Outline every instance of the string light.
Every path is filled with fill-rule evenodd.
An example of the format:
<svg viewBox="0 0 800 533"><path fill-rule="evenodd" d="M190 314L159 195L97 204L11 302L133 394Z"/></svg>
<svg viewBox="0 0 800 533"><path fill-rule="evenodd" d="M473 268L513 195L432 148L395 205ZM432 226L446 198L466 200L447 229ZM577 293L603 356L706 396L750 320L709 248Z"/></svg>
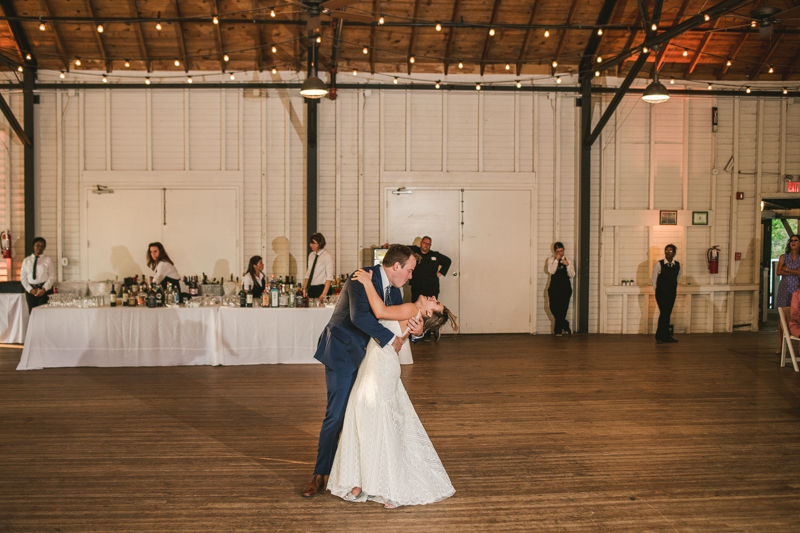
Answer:
<svg viewBox="0 0 800 533"><path fill-rule="evenodd" d="M26 60L30 61L32 58L31 54L29 53L27 54L26 55Z"/></svg>
<svg viewBox="0 0 800 533"><path fill-rule="evenodd" d="M602 62L602 56L598 56L597 58L597 62L600 63Z"/></svg>
<svg viewBox="0 0 800 533"><path fill-rule="evenodd" d="M108 83L108 80L107 75L104 74L102 78L102 82L104 83Z"/></svg>
<svg viewBox="0 0 800 533"><path fill-rule="evenodd" d="M77 66L81 66L82 63L81 62L80 57L76 57L75 64Z"/></svg>
<svg viewBox="0 0 800 533"><path fill-rule="evenodd" d="M362 51L365 55L369 53L369 51L367 47L364 47Z"/></svg>
<svg viewBox="0 0 800 533"><path fill-rule="evenodd" d="M751 93L751 89L748 85L745 90L746 93L749 94Z"/></svg>
<svg viewBox="0 0 800 533"><path fill-rule="evenodd" d="M274 66L271 71L273 75L274 74L277 74L277 70Z"/></svg>
<svg viewBox="0 0 800 533"><path fill-rule="evenodd" d="M522 87L522 85L520 81L516 81L516 86L518 89Z"/></svg>
<svg viewBox="0 0 800 533"><path fill-rule="evenodd" d="M20 65L17 70L20 72L23 72L23 67Z"/></svg>
<svg viewBox="0 0 800 533"><path fill-rule="evenodd" d="M104 31L104 27L102 23L97 25L96 29L98 33L103 33Z"/></svg>
<svg viewBox="0 0 800 533"><path fill-rule="evenodd" d="M458 63L458 68L461 69L463 68L463 63L461 62Z"/></svg>
<svg viewBox="0 0 800 533"><path fill-rule="evenodd" d="M395 77L393 79L393 84L396 84L394 85L398 84L398 79L399 78Z"/></svg>
<svg viewBox="0 0 800 533"><path fill-rule="evenodd" d="M555 60L552 61L552 66L553 68L557 68L558 64L559 63Z"/></svg>
<svg viewBox="0 0 800 533"><path fill-rule="evenodd" d="M383 16L381 15L378 20L378 24L381 25L383 25L385 22L385 20Z"/></svg>
<svg viewBox="0 0 800 533"><path fill-rule="evenodd" d="M648 54L649 50L646 46L642 48L642 52L646 54L647 52Z"/></svg>
<svg viewBox="0 0 800 533"><path fill-rule="evenodd" d="M600 77L601 74L600 71L595 71L595 77Z"/></svg>
<svg viewBox="0 0 800 533"><path fill-rule="evenodd" d="M235 78L235 74L233 73L230 74L230 79L233 80L237 79Z"/></svg>
<svg viewBox="0 0 800 533"><path fill-rule="evenodd" d="M60 78L63 79L65 78L65 72L62 70L60 73Z"/></svg>
<svg viewBox="0 0 800 533"><path fill-rule="evenodd" d="M219 20L217 16L215 14L212 19L213 24L217 25L219 24Z"/></svg>
<svg viewBox="0 0 800 533"><path fill-rule="evenodd" d="M687 57L688 55L688 49L684 49L683 54L682 52L683 57Z"/></svg>
<svg viewBox="0 0 800 533"><path fill-rule="evenodd" d="M316 42L319 43L321 43L322 39L321 36L318 35L316 38Z"/></svg>
<svg viewBox="0 0 800 533"><path fill-rule="evenodd" d="M229 55L227 54L226 53L223 57L223 60L226 62L228 62L230 59Z"/></svg>
<svg viewBox="0 0 800 533"><path fill-rule="evenodd" d="M476 86L476 90L480 91L481 90L481 86L480 83L477 83Z"/></svg>
<svg viewBox="0 0 800 533"><path fill-rule="evenodd" d="M673 85L675 84L675 79L673 78L670 79L670 84Z"/></svg>
<svg viewBox="0 0 800 533"><path fill-rule="evenodd" d="M416 63L415 62L415 60L414 56L412 56L409 58L409 62L412 64Z"/></svg>
<svg viewBox="0 0 800 533"><path fill-rule="evenodd" d="M440 83L438 80L435 84L435 88L438 89L440 88Z"/></svg>
<svg viewBox="0 0 800 533"><path fill-rule="evenodd" d="M546 29L544 33L545 38L548 38L550 35L549 29Z"/></svg>
<svg viewBox="0 0 800 533"><path fill-rule="evenodd" d="M156 29L160 31L161 29L162 31L162 26L160 22L157 22L156 25Z"/></svg>
<svg viewBox="0 0 800 533"><path fill-rule="evenodd" d="M131 67L130 66L130 61L127 59L126 58L124 65L127 68Z"/></svg>
<svg viewBox="0 0 800 533"><path fill-rule="evenodd" d="M510 70L511 66L510 68L510 64L506 64L505 66L505 70Z"/></svg>
<svg viewBox="0 0 800 533"><path fill-rule="evenodd" d="M732 62L729 58L726 63L726 64L729 68L732 64Z"/></svg>
<svg viewBox="0 0 800 533"><path fill-rule="evenodd" d="M40 19L40 21L39 30L44 32L46 29L45 23Z"/></svg>
<svg viewBox="0 0 800 533"><path fill-rule="evenodd" d="M158 31L162 30L162 27L160 19L161 15L161 13L159 10L157 13L157 19L156 28Z"/></svg>
<svg viewBox="0 0 800 533"><path fill-rule="evenodd" d="M145 83L146 85L150 85L151 83L151 81L149 77L146 77L145 79Z"/></svg>
<svg viewBox="0 0 800 533"><path fill-rule="evenodd" d="M708 90L712 90L713 87L711 83L709 83L707 88Z"/></svg>
<svg viewBox="0 0 800 533"><path fill-rule="evenodd" d="M769 65L769 70L767 71L771 74L775 72L774 71L773 65Z"/></svg>
<svg viewBox="0 0 800 533"><path fill-rule="evenodd" d="M188 76L186 81L188 82L186 83L192 84L193 82L192 77L190 76Z"/></svg>
<svg viewBox="0 0 800 533"><path fill-rule="evenodd" d="M753 22L752 20L750 26L754 28L757 27L757 21L753 20Z"/></svg>
<svg viewBox="0 0 800 533"><path fill-rule="evenodd" d="M276 46L272 46L271 49L272 53L277 53L277 49Z"/></svg>
<svg viewBox="0 0 800 533"><path fill-rule="evenodd" d="M788 94L788 90L787 88L783 88L783 93L784 95Z"/></svg>
<svg viewBox="0 0 800 533"><path fill-rule="evenodd" d="M495 34L495 30L494 28L490 28L489 33L490 36L494 36Z"/></svg>
<svg viewBox="0 0 800 533"><path fill-rule="evenodd" d="M599 28L597 31L597 35L600 36L604 35L603 34L603 32L602 28Z"/></svg>
<svg viewBox="0 0 800 533"><path fill-rule="evenodd" d="M710 16L708 14L704 14L704 19L706 22L710 21Z"/></svg>
<svg viewBox="0 0 800 533"><path fill-rule="evenodd" d="M653 31L657 31L658 27L656 23L653 23L651 26L651 30Z"/></svg>
<svg viewBox="0 0 800 533"><path fill-rule="evenodd" d="M437 22L436 26L435 28L437 32L442 30L442 28L441 24Z"/></svg>
<svg viewBox="0 0 800 533"><path fill-rule="evenodd" d="M556 82L557 84L561 84L562 82L561 77L559 76L556 77Z"/></svg>
<svg viewBox="0 0 800 533"><path fill-rule="evenodd" d="M274 18L275 16L276 18L276 13L273 8L272 10L271 8L270 12L270 16Z"/></svg>
<svg viewBox="0 0 800 533"><path fill-rule="evenodd" d="M176 58L174 61L174 65L177 67L180 66L180 62L179 59Z"/></svg>
<svg viewBox="0 0 800 533"><path fill-rule="evenodd" d="M353 75L356 76L358 75L358 72L355 68L353 71Z"/></svg>

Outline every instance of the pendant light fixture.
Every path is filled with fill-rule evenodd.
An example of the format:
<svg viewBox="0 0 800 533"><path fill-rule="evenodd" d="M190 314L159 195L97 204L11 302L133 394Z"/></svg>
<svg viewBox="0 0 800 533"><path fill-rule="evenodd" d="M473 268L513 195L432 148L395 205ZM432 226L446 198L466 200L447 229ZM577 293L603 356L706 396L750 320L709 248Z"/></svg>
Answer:
<svg viewBox="0 0 800 533"><path fill-rule="evenodd" d="M643 91L642 99L646 102L652 104L659 104L667 101L670 97L665 86L658 81L658 72L656 71L653 82Z"/></svg>

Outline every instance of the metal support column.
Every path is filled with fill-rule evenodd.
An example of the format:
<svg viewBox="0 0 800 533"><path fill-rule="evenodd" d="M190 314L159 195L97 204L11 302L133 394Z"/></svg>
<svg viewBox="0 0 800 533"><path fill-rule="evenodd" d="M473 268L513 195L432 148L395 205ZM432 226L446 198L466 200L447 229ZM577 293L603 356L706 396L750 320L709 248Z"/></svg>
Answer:
<svg viewBox="0 0 800 533"><path fill-rule="evenodd" d="M24 226L25 252L26 256L33 253L33 246L32 242L35 236L35 214L34 210L35 204L34 177L34 90L36 71L30 67L26 67L23 74L23 115L24 133L31 142L24 145Z"/></svg>
<svg viewBox="0 0 800 533"><path fill-rule="evenodd" d="M307 238L305 244L309 245L311 235L317 232L318 205L318 112L319 99L305 98L307 112L306 117L307 122L306 127L306 211ZM317 76L317 45L314 33L309 31L307 36L308 42L308 76ZM311 251L309 246L307 252Z"/></svg>

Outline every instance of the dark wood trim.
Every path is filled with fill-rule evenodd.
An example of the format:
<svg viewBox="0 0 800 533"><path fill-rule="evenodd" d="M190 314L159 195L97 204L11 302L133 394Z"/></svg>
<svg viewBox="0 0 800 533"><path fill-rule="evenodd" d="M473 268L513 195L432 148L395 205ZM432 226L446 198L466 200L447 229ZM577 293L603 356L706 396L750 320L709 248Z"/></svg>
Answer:
<svg viewBox="0 0 800 533"><path fill-rule="evenodd" d="M142 26L143 22L133 25L137 38L137 42L140 52L141 57L144 58L146 70L148 73L153 71L152 66L152 62L148 54ZM140 18L140 14L138 9L137 0L129 0L129 5L132 17Z"/></svg>
<svg viewBox="0 0 800 533"><path fill-rule="evenodd" d="M409 41L409 45L408 52L406 60L407 67L407 71L409 75L411 74L413 65L410 60L411 57L413 57L416 40L417 30L417 26L413 26L411 30ZM413 21L416 22L418 18L421 0L415 0L414 8L412 18Z"/></svg>
<svg viewBox="0 0 800 533"><path fill-rule="evenodd" d="M54 22L49 24L54 36L54 40L62 61L65 70L69 73L70 67L70 56L65 44L57 23ZM49 0L40 0L40 5L44 16L51 16L51 10L49 4Z"/></svg>
<svg viewBox="0 0 800 533"><path fill-rule="evenodd" d="M444 75L447 75L449 71L449 67L451 59L454 42L456 27L452 26L449 31L445 55L444 66ZM456 23L460 12L461 2L463 0L455 0L451 19L451 23Z"/></svg>
<svg viewBox="0 0 800 533"><path fill-rule="evenodd" d="M185 72L188 73L190 69L189 59L187 55L184 35L183 30L183 25L181 22L177 22L175 27L177 36L177 42L179 49L180 58ZM179 0L175 0L175 8L177 17L181 17L179 2Z"/></svg>
<svg viewBox="0 0 800 533"><path fill-rule="evenodd" d="M90 30L94 36L105 65L106 72L110 73L113 69L113 61L109 59L104 43L102 34L98 32L95 25L93 25ZM90 0L85 0L85 5L87 12L92 19L95 19L94 11Z"/></svg>
<svg viewBox="0 0 800 533"><path fill-rule="evenodd" d="M487 30L484 43L480 64L480 73L482 77L485 72L486 62L490 46L490 42L493 37L489 35L489 30ZM498 11L502 0L494 0L493 10L491 15L489 24L491 25L495 24Z"/></svg>
<svg viewBox="0 0 800 533"><path fill-rule="evenodd" d="M215 45L221 72L226 72L226 65L223 57L224 55L223 41L221 31L222 21L220 20L218 24L214 24L215 28L214 34L215 40ZM211 15L216 15L220 13L219 4L219 0L213 0L213 5L214 13Z"/></svg>
<svg viewBox="0 0 800 533"><path fill-rule="evenodd" d="M375 44L377 27L373 25L370 29L370 46L369 55L370 71L373 75L375 73L376 51ZM376 14L379 13L380 7L380 0L373 0L372 7L372 12Z"/></svg>
<svg viewBox="0 0 800 533"><path fill-rule="evenodd" d="M521 75L521 71L525 58L532 34L534 30L529 28L526 32L524 37L516 67L516 75ZM542 0L534 0L531 10L529 25L533 24L538 9L542 2Z"/></svg>

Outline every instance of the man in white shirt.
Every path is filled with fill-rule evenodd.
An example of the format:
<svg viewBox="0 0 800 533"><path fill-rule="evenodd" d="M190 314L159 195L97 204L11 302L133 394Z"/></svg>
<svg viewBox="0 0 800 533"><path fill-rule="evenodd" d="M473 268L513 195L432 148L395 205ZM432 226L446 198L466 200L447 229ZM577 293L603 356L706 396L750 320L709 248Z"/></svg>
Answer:
<svg viewBox="0 0 800 533"><path fill-rule="evenodd" d="M46 248L46 240L41 237L36 237L33 242L34 253L23 260L20 272L20 280L25 290L29 311L38 306L47 304L49 299L48 295L53 293L53 287L56 280L56 271L52 262L49 257L43 254Z"/></svg>

